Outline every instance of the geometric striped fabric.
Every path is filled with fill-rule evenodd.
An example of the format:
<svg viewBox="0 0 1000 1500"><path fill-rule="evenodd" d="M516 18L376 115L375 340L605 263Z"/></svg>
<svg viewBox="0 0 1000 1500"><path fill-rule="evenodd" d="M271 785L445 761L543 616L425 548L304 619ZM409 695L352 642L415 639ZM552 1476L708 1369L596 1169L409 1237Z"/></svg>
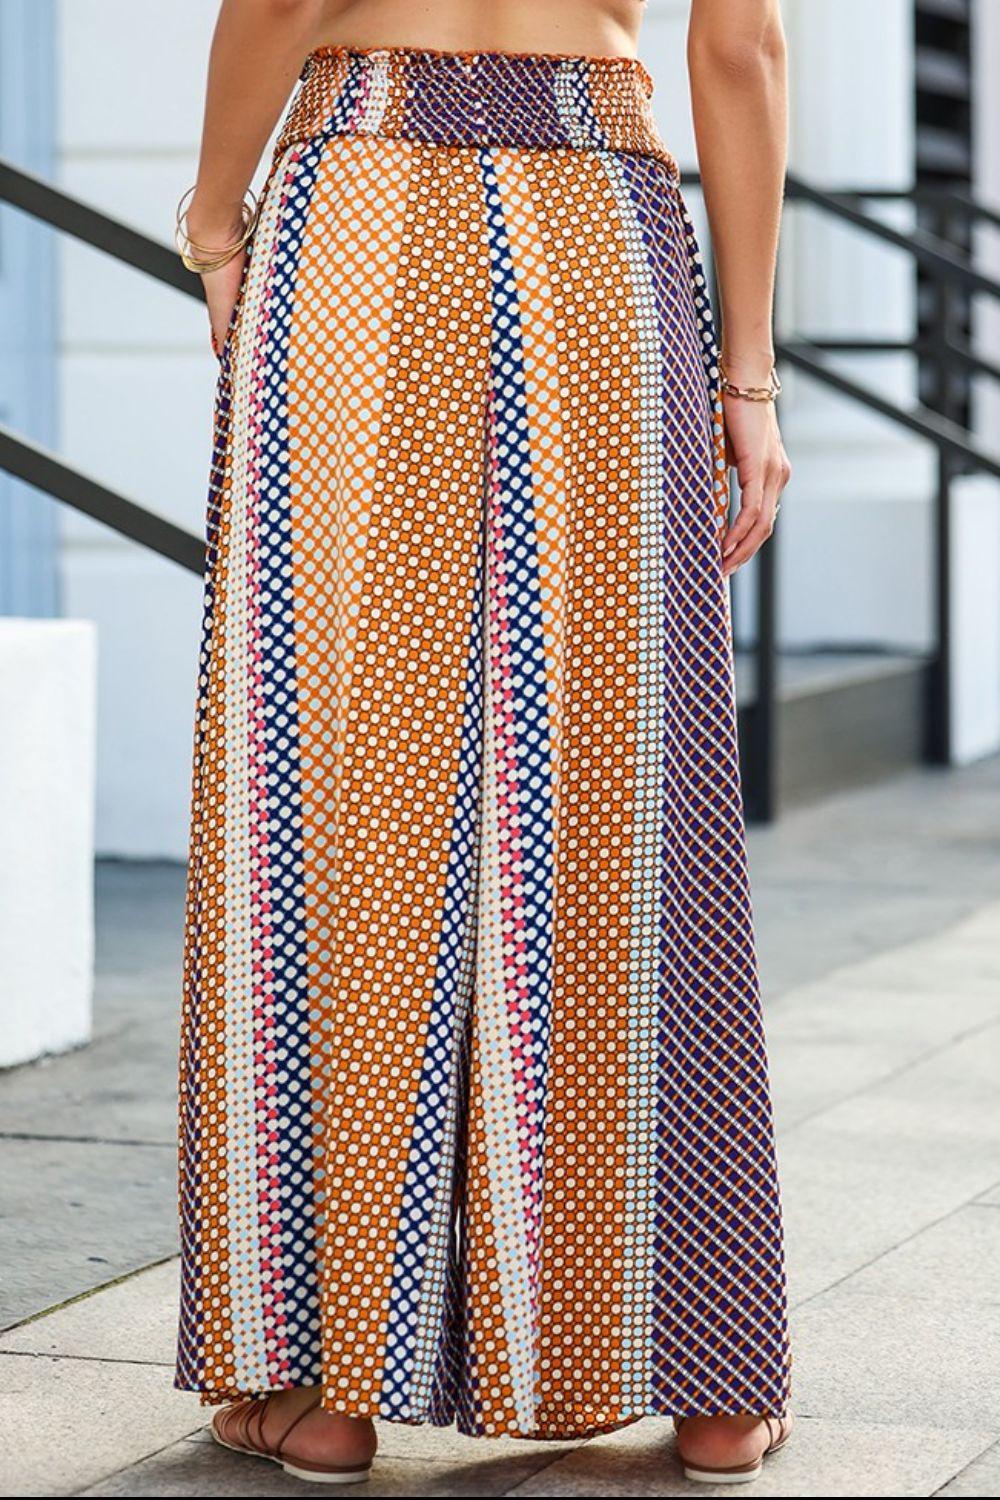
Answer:
<svg viewBox="0 0 1000 1500"><path fill-rule="evenodd" d="M782 1413L788 1376L780 1218L740 807L729 620L717 529L727 498L716 355L705 286L674 166L651 122L648 75L633 61L326 49L312 55L278 146L219 379L194 777L182 1061L183 1296L177 1381L211 1400L319 1382L328 1408L491 1435L581 1436L652 1413Z"/></svg>

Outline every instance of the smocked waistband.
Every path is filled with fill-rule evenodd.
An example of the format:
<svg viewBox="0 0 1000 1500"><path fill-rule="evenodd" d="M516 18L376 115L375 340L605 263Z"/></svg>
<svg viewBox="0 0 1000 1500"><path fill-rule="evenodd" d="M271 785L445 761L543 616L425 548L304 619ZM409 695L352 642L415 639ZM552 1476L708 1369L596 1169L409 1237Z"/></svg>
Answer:
<svg viewBox="0 0 1000 1500"><path fill-rule="evenodd" d="M444 52L410 48L323 47L310 54L278 142L278 150L317 136L352 135L408 140L443 147L507 146L525 149L603 150L655 157L677 169L659 134L652 112L652 79L638 59L544 54Z"/></svg>

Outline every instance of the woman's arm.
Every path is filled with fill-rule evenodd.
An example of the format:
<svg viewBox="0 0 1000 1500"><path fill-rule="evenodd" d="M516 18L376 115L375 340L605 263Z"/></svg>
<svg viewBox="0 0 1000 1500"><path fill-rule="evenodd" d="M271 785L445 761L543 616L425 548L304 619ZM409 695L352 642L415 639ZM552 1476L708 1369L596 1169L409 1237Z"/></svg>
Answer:
<svg viewBox="0 0 1000 1500"><path fill-rule="evenodd" d="M242 229L241 212L244 198L266 145L314 41L323 10L323 0L222 0L211 49L205 112L196 189L186 216L190 239L205 249L223 248L238 239ZM239 255L225 266L203 277L213 332L218 343L226 332L239 284L244 256Z"/></svg>
<svg viewBox="0 0 1000 1500"><path fill-rule="evenodd" d="M776 255L786 160L787 128L786 58L779 0L692 0L688 55L697 146L720 291L723 353L728 378L739 386L766 386L773 363L773 304ZM735 464L741 492L741 510L723 540L726 574L743 564L771 533L777 501L790 473L772 404L754 403L726 395L724 401L730 460Z"/></svg>

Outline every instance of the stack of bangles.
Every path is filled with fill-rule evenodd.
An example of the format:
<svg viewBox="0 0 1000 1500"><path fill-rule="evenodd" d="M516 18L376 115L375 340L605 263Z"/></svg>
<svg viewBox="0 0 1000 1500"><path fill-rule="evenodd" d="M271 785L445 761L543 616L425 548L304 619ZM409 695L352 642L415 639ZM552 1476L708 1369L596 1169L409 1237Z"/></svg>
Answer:
<svg viewBox="0 0 1000 1500"><path fill-rule="evenodd" d="M175 229L175 242L183 264L188 270L198 274L207 274L221 268L242 251L250 240L256 227L259 205L253 195L249 194L242 207L243 232L234 242L221 248L209 249L192 241L186 230L186 219L187 207L194 192L192 187L183 196L178 204Z"/></svg>
<svg viewBox="0 0 1000 1500"><path fill-rule="evenodd" d="M776 368L772 366L768 385L761 387L741 387L730 380L723 362L720 358L718 362L720 389L724 394L753 402L775 402L782 389L781 383Z"/></svg>

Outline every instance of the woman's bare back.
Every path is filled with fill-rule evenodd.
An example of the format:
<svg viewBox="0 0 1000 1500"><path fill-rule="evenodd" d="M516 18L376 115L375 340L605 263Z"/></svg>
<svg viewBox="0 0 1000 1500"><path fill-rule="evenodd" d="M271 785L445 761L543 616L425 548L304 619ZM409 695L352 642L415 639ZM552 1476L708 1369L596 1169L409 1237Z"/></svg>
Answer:
<svg viewBox="0 0 1000 1500"><path fill-rule="evenodd" d="M493 51L634 56L644 7L643 0L327 0L315 43L381 47L404 46L456 51Z"/></svg>

